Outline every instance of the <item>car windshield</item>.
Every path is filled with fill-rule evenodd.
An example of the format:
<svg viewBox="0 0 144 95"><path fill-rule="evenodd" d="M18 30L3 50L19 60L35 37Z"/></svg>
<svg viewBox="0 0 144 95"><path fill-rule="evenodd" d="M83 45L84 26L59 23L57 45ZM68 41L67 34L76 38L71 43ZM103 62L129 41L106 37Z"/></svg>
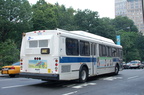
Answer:
<svg viewBox="0 0 144 95"><path fill-rule="evenodd" d="M12 66L19 66L20 64L20 62L15 62L17 63L13 63Z"/></svg>

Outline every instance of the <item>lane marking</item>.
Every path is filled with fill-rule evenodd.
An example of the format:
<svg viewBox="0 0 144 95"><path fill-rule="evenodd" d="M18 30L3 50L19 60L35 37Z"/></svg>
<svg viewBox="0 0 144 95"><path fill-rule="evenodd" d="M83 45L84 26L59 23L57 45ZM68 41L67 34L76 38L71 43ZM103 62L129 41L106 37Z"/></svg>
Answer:
<svg viewBox="0 0 144 95"><path fill-rule="evenodd" d="M122 79L122 77L106 77L108 78L103 78L103 80L112 81L118 79Z"/></svg>
<svg viewBox="0 0 144 95"><path fill-rule="evenodd" d="M28 85L15 85L13 86L1 87L2 89L13 88L26 86Z"/></svg>
<svg viewBox="0 0 144 95"><path fill-rule="evenodd" d="M132 76L134 77L130 77L127 79L132 79L140 77L138 76Z"/></svg>
<svg viewBox="0 0 144 95"><path fill-rule="evenodd" d="M64 94L61 95L71 95L77 93L79 91L73 91L75 92L71 92Z"/></svg>
<svg viewBox="0 0 144 95"><path fill-rule="evenodd" d="M96 83L85 83L83 84L77 85L72 87L72 88L76 88L77 89L82 88L86 86L92 85L96 85Z"/></svg>

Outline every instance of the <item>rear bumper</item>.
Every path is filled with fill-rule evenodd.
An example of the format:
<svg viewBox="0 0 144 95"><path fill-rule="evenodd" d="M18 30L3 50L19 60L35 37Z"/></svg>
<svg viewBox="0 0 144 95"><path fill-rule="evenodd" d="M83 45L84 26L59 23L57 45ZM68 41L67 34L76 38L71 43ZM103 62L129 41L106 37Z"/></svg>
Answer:
<svg viewBox="0 0 144 95"><path fill-rule="evenodd" d="M1 74L18 74L20 73L13 70L1 70Z"/></svg>
<svg viewBox="0 0 144 95"><path fill-rule="evenodd" d="M128 66L131 68L139 68L141 66Z"/></svg>
<svg viewBox="0 0 144 95"><path fill-rule="evenodd" d="M59 74L46 74L34 73L30 73L22 72L18 75L21 77L30 78L36 79L49 80L59 80Z"/></svg>

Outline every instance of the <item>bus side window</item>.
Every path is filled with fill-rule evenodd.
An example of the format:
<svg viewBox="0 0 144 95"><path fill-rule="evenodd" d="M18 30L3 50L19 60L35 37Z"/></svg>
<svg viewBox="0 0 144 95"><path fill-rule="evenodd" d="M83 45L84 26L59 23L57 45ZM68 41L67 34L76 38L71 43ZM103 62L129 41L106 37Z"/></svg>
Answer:
<svg viewBox="0 0 144 95"><path fill-rule="evenodd" d="M102 45L99 44L99 56L102 56Z"/></svg>
<svg viewBox="0 0 144 95"><path fill-rule="evenodd" d="M111 57L112 55L112 51L111 47L108 47L108 57Z"/></svg>
<svg viewBox="0 0 144 95"><path fill-rule="evenodd" d="M106 56L106 46L103 45L102 48L102 56Z"/></svg>
<svg viewBox="0 0 144 95"><path fill-rule="evenodd" d="M96 44L95 43L91 43L91 55L96 55Z"/></svg>
<svg viewBox="0 0 144 95"><path fill-rule="evenodd" d="M90 56L90 43L85 41L80 41L80 55L83 56Z"/></svg>
<svg viewBox="0 0 144 95"><path fill-rule="evenodd" d="M116 57L116 48L112 48L112 56L115 57Z"/></svg>
<svg viewBox="0 0 144 95"><path fill-rule="evenodd" d="M106 46L104 45L99 45L99 56L107 56Z"/></svg>
<svg viewBox="0 0 144 95"><path fill-rule="evenodd" d="M121 48L120 50L119 48L119 57L122 58L123 53Z"/></svg>
<svg viewBox="0 0 144 95"><path fill-rule="evenodd" d="M97 48L97 46L96 48L97 44L94 44L94 55L96 55L97 51L96 53Z"/></svg>
<svg viewBox="0 0 144 95"><path fill-rule="evenodd" d="M66 54L69 55L79 55L79 47L78 40L69 38L66 38Z"/></svg>

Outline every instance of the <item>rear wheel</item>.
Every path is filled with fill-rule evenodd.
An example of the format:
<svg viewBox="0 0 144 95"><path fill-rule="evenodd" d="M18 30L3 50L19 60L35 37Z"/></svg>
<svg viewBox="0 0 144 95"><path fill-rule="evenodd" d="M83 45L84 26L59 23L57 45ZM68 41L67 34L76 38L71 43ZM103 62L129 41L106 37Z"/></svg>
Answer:
<svg viewBox="0 0 144 95"><path fill-rule="evenodd" d="M87 81L88 75L88 71L86 67L83 67L80 71L79 78L79 82L83 83Z"/></svg>

